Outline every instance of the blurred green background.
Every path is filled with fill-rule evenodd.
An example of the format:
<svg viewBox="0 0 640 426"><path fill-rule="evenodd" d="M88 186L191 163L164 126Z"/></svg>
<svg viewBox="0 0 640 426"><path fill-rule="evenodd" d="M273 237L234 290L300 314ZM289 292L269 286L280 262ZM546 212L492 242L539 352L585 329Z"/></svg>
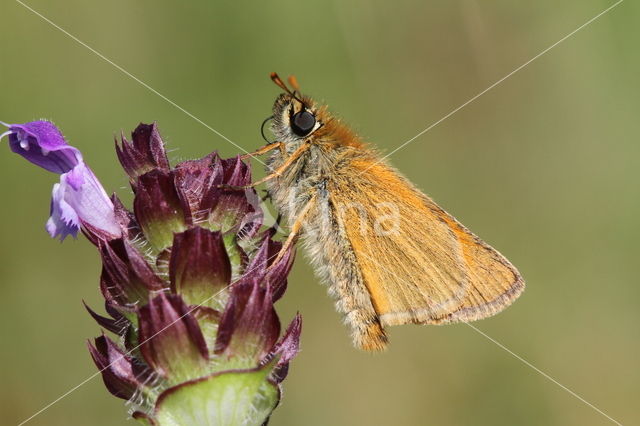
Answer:
<svg viewBox="0 0 640 426"><path fill-rule="evenodd" d="M474 325L623 424L640 424L639 317L640 161L639 4L627 0L392 156L392 163L465 224L509 257L524 274L528 287L521 299L502 314ZM30 0L27 4L249 151L261 145L259 127L279 90L267 79L270 71L296 74L305 92L323 101L368 139L388 153L608 7L614 1L416 1L250 2L118 0L107 2ZM301 353L293 363L281 406L272 418L272 425L604 425L612 422L466 325L392 328L390 351L378 356L355 351L327 293L300 255L279 311L286 322L299 310L305 318ZM82 307L81 300L100 308L98 255L86 240L55 242L43 231L54 177L5 150L0 157L3 205L0 224L0 337L0 424L17 424L96 372L84 343L100 331ZM113 150L113 134L130 131L140 122L158 121L174 161L201 156L215 149L230 157L239 150L14 1L3 2L0 47L0 121L21 122L44 117L54 120L80 150L109 191L130 192ZM124 403L108 394L97 376L32 420L29 425L122 425L127 424Z"/></svg>

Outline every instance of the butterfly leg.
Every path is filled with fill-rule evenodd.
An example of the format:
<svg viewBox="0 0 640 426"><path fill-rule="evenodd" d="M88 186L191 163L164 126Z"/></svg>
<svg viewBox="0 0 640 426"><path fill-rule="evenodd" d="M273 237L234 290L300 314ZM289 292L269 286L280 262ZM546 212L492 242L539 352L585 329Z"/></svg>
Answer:
<svg viewBox="0 0 640 426"><path fill-rule="evenodd" d="M266 145L251 153L244 154L239 158L243 159L252 158L256 156L262 155L276 148L279 148L281 152L283 151L284 147L284 143L277 141Z"/></svg>
<svg viewBox="0 0 640 426"><path fill-rule="evenodd" d="M280 261L293 244L297 241L298 238L306 217L311 209L315 206L316 198L314 194L309 200L298 215L295 221L291 227L290 232L278 254L268 269L269 270L279 263Z"/></svg>

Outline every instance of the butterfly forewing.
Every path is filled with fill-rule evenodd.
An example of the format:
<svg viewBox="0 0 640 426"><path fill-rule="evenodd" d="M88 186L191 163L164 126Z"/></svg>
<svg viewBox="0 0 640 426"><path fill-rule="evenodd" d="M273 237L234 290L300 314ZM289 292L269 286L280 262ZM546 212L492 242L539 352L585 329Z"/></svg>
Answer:
<svg viewBox="0 0 640 426"><path fill-rule="evenodd" d="M476 320L495 314L510 304L523 290L524 284L518 271L500 254L474 235L389 166L381 162L373 163L369 160L354 159L350 165L353 171L348 179L331 180L331 195L340 225L344 229L355 254L372 301L383 325L395 325L409 323L429 324Z"/></svg>

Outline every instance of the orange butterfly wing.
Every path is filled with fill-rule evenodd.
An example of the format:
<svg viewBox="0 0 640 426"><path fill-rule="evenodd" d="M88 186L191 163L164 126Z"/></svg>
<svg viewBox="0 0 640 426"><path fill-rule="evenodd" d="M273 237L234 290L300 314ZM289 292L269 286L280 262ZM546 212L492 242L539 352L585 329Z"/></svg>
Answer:
<svg viewBox="0 0 640 426"><path fill-rule="evenodd" d="M383 326L411 323L432 324L477 320L496 314L514 301L524 289L524 281L514 266L504 257L473 234L388 165L379 162L371 166L372 160L353 159L349 178L332 179L330 191L340 224L344 229L355 255L374 306Z"/></svg>

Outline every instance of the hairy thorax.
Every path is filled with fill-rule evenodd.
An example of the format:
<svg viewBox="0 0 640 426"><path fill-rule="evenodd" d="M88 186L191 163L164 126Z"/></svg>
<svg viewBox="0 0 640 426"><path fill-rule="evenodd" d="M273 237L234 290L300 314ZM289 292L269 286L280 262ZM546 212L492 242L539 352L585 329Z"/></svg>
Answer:
<svg viewBox="0 0 640 426"><path fill-rule="evenodd" d="M274 179L267 184L269 195L278 211L290 222L294 220L310 199L315 196L319 205L328 200L327 188L330 184L329 180L340 176L339 169L347 166L344 149L338 149L324 144L312 143L308 150L303 154L280 176ZM286 159L293 152L303 143L287 143L284 154L277 150L269 157L266 164L268 173L273 173Z"/></svg>

